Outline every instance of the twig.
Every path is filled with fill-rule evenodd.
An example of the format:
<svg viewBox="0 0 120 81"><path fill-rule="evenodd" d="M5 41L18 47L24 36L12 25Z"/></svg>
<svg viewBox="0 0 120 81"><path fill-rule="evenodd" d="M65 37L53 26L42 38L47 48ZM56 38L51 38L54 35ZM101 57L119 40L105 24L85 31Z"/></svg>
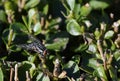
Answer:
<svg viewBox="0 0 120 81"><path fill-rule="evenodd" d="M66 71L62 71L59 75L58 78L63 78L67 77L66 74L68 73Z"/></svg>
<svg viewBox="0 0 120 81"><path fill-rule="evenodd" d="M13 75L14 68L11 68L10 71L10 81L12 81Z"/></svg>
<svg viewBox="0 0 120 81"><path fill-rule="evenodd" d="M31 81L31 79L28 71L26 71L26 81Z"/></svg>
<svg viewBox="0 0 120 81"><path fill-rule="evenodd" d="M106 61L103 51L100 40L97 41L97 46L99 51L104 65L104 69L107 70Z"/></svg>
<svg viewBox="0 0 120 81"><path fill-rule="evenodd" d="M18 0L18 11L21 12L25 4L26 0Z"/></svg>
<svg viewBox="0 0 120 81"><path fill-rule="evenodd" d="M38 55L40 60L41 60L41 66L43 73L47 74L48 76L52 78L53 76L53 74L48 70L46 65L45 62L45 58L41 57L41 55Z"/></svg>
<svg viewBox="0 0 120 81"><path fill-rule="evenodd" d="M15 67L15 75L14 79L15 81L19 81L18 76L18 64L16 64Z"/></svg>
<svg viewBox="0 0 120 81"><path fill-rule="evenodd" d="M58 77L60 73L60 61L57 57L57 59L55 59L54 65L53 76Z"/></svg>

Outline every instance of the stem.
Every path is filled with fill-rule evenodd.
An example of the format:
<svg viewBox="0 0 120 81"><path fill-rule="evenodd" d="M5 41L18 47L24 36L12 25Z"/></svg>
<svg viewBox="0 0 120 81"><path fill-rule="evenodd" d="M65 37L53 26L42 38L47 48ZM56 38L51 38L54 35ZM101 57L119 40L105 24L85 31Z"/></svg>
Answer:
<svg viewBox="0 0 120 81"><path fill-rule="evenodd" d="M103 53L103 51L100 40L97 41L97 46L101 56L103 63L105 71L106 69L107 71L106 61L105 57Z"/></svg>
<svg viewBox="0 0 120 81"><path fill-rule="evenodd" d="M56 57L54 64L53 76L58 77L60 73L60 60L57 58Z"/></svg>
<svg viewBox="0 0 120 81"><path fill-rule="evenodd" d="M28 71L26 71L26 81L31 81L31 79Z"/></svg>
<svg viewBox="0 0 120 81"><path fill-rule="evenodd" d="M15 81L19 81L18 76L18 64L16 64L15 67L15 74L14 79Z"/></svg>
<svg viewBox="0 0 120 81"><path fill-rule="evenodd" d="M12 67L10 70L10 81L12 81L13 75L13 73L14 69Z"/></svg>
<svg viewBox="0 0 120 81"><path fill-rule="evenodd" d="M48 70L46 65L45 62L45 57L41 57L41 55L38 55L40 60L41 60L41 66L43 73L47 74L49 77L53 77L53 74Z"/></svg>

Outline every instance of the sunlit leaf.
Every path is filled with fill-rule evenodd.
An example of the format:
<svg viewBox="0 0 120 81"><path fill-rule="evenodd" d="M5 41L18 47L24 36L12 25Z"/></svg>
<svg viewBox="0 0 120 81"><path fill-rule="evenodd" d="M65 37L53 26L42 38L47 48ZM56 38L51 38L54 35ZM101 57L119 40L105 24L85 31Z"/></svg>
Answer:
<svg viewBox="0 0 120 81"><path fill-rule="evenodd" d="M88 45L86 44L80 44L78 48L75 49L75 52L80 52L85 51L88 47Z"/></svg>
<svg viewBox="0 0 120 81"><path fill-rule="evenodd" d="M58 51L65 49L66 45L68 42L68 38L56 38L56 41L50 44L47 44L45 45L47 49Z"/></svg>
<svg viewBox="0 0 120 81"><path fill-rule="evenodd" d="M0 10L0 21L5 22L7 22L7 18L5 12L2 10Z"/></svg>
<svg viewBox="0 0 120 81"><path fill-rule="evenodd" d="M0 67L0 81L4 81L4 77L2 69Z"/></svg>
<svg viewBox="0 0 120 81"><path fill-rule="evenodd" d="M36 23L33 29L35 35L36 35L40 34L41 30L41 25L39 21L38 23Z"/></svg>
<svg viewBox="0 0 120 81"><path fill-rule="evenodd" d="M94 68L92 69L96 69L97 65L97 60L94 58L90 58L88 62L88 66Z"/></svg>
<svg viewBox="0 0 120 81"><path fill-rule="evenodd" d="M40 0L29 0L25 5L25 7L23 8L28 9L34 7L40 3Z"/></svg>
<svg viewBox="0 0 120 81"><path fill-rule="evenodd" d="M67 2L71 10L73 10L75 5L75 0L67 0Z"/></svg>
<svg viewBox="0 0 120 81"><path fill-rule="evenodd" d="M97 49L96 45L92 44L90 45L89 46L87 52L92 53L90 54L96 53Z"/></svg>
<svg viewBox="0 0 120 81"><path fill-rule="evenodd" d="M61 32L57 33L53 35L51 35L48 41L49 42L45 44L46 48L50 50L59 51L61 51L65 49L67 44L69 40L68 36L69 38L69 36L67 32Z"/></svg>
<svg viewBox="0 0 120 81"><path fill-rule="evenodd" d="M34 15L35 17L36 11L33 7L33 9L31 9L28 11L28 15L31 20L33 17Z"/></svg>
<svg viewBox="0 0 120 81"><path fill-rule="evenodd" d="M68 22L67 27L67 31L72 35L77 36L82 34L80 26L76 21L77 20L72 19Z"/></svg>
<svg viewBox="0 0 120 81"><path fill-rule="evenodd" d="M78 66L74 61L70 61L65 65L64 65L63 69L67 72L67 76L72 77L75 79L77 79L79 77L80 71Z"/></svg>
<svg viewBox="0 0 120 81"><path fill-rule="evenodd" d="M81 5L80 4L76 4L74 8L73 12L76 12L74 14L76 15L74 15L76 19L78 19L80 15L80 9Z"/></svg>
<svg viewBox="0 0 120 81"><path fill-rule="evenodd" d="M45 5L44 10L43 8L43 13L47 15L49 7L49 5Z"/></svg>
<svg viewBox="0 0 120 81"><path fill-rule="evenodd" d="M115 32L111 30L106 32L104 37L105 39L109 39L113 37L114 33Z"/></svg>
<svg viewBox="0 0 120 81"><path fill-rule="evenodd" d="M99 76L97 77L102 78L106 81L108 81L108 79L103 66L101 65L99 65L96 69L93 74L95 75L93 76Z"/></svg>
<svg viewBox="0 0 120 81"><path fill-rule="evenodd" d="M116 50L114 53L114 57L116 61L119 61L120 59L120 50Z"/></svg>
<svg viewBox="0 0 120 81"><path fill-rule="evenodd" d="M104 9L108 7L110 5L108 3L104 1L92 0L89 2L91 7L94 9Z"/></svg>
<svg viewBox="0 0 120 81"><path fill-rule="evenodd" d="M5 10L7 14L11 12L9 11L14 11L16 7L16 4L14 2L10 1L6 1L4 5Z"/></svg>
<svg viewBox="0 0 120 81"><path fill-rule="evenodd" d="M37 81L50 81L49 77L41 72L40 72L37 77L36 80Z"/></svg>
<svg viewBox="0 0 120 81"><path fill-rule="evenodd" d="M88 3L88 6L85 5L81 7L80 11L81 11L80 15L82 16L86 16L89 15L92 9L89 5Z"/></svg>

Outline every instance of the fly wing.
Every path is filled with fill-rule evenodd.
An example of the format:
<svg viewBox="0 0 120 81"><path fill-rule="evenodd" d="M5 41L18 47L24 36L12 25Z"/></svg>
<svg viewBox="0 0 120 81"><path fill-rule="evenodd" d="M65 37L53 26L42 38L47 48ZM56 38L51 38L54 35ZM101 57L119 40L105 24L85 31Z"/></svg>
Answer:
<svg viewBox="0 0 120 81"><path fill-rule="evenodd" d="M32 43L28 44L21 44L16 46L26 50L34 50L30 47L32 47Z"/></svg>

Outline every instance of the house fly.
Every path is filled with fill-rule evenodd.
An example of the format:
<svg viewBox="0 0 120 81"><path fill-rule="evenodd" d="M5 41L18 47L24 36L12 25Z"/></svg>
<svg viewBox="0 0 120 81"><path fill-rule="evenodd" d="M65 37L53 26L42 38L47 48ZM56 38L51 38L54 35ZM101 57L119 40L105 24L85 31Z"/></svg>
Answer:
<svg viewBox="0 0 120 81"><path fill-rule="evenodd" d="M47 49L46 48L42 43L41 41L31 35L28 35L29 37L32 41L32 42L27 44L23 44L17 45L17 46L22 48L28 50L34 51L40 54L42 56L40 57L45 57L47 53Z"/></svg>

